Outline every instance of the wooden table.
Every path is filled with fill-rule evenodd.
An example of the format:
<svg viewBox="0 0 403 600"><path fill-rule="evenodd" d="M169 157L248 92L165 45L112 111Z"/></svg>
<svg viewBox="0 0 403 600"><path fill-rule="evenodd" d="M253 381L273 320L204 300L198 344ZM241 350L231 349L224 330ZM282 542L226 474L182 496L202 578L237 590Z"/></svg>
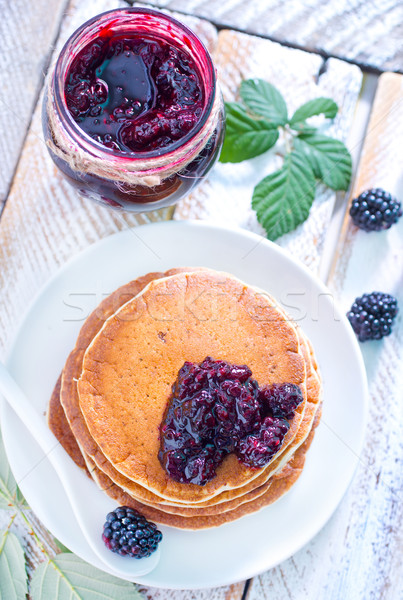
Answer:
<svg viewBox="0 0 403 600"><path fill-rule="evenodd" d="M403 307L403 220L386 233L367 234L353 227L346 212L351 198L367 187L382 186L403 199L403 87L401 34L403 6L395 2L339 2L279 3L272 1L154 0L153 5L180 11L184 19L200 34L214 55L225 99L234 99L240 78L255 76L266 78L280 88L292 107L318 94L333 97L341 108L332 130L334 135L346 141L354 158L354 179L348 195L319 190L309 220L295 231L277 241L326 281L344 311L357 295L377 289L396 295ZM135 215L116 213L81 201L57 173L46 152L41 130L40 107L44 73L68 34L92 15L125 3L112 0L38 0L34 3L18 0L2 5L2 69L0 73L1 125L0 226L0 352L5 358L24 310L38 290L65 261L96 240L131 226L172 217L169 210ZM141 590L148 599L211 600L256 600L262 598L303 600L307 598L392 600L403 598L402 551L403 424L402 369L403 318L399 317L392 335L381 342L368 342L362 346L370 387L370 411L365 444L356 475L337 511L318 535L290 559L250 581L222 588L184 592L149 588ZM218 164L205 183L177 206L173 218L196 218L225 222L262 233L250 208L250 193L259 170L268 166L258 161L249 169ZM17 519L12 527L24 541L30 569L42 558L27 538L23 524ZM53 548L51 536L37 523L38 536ZM0 511L0 528L8 522L6 511ZM227 180L234 183L224 194Z"/></svg>

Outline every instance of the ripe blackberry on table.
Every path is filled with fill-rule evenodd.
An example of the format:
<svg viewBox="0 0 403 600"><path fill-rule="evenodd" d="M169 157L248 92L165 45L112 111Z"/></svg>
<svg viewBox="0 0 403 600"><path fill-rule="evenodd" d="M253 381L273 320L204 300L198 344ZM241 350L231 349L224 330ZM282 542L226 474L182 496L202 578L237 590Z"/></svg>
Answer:
<svg viewBox="0 0 403 600"><path fill-rule="evenodd" d="M380 292L365 293L360 297L356 298L347 315L355 333L357 334L359 341L363 342L368 340L379 339L390 334L391 332L394 320L398 311L397 300L392 296L388 294Z"/></svg>
<svg viewBox="0 0 403 600"><path fill-rule="evenodd" d="M104 524L102 538L108 549L123 556L133 557L138 559L150 556L156 550L158 545L162 538L162 534L154 523L149 522L145 517L135 510L126 506L122 506L109 513Z"/></svg>
<svg viewBox="0 0 403 600"><path fill-rule="evenodd" d="M355 225L360 228L368 232L389 229L402 215L401 203L389 193L380 188L371 188L361 193L357 198L353 200L350 210L350 215Z"/></svg>

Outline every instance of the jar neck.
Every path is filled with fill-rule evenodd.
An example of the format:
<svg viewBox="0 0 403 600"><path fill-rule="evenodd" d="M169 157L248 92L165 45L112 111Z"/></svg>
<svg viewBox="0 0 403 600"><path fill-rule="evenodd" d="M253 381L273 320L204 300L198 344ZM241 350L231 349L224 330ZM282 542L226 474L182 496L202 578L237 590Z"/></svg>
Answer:
<svg viewBox="0 0 403 600"><path fill-rule="evenodd" d="M217 95L215 70L207 50L195 34L185 26L169 16L147 8L125 8L110 11L93 18L82 26L69 38L61 52L56 64L49 92L57 115L68 137L83 150L94 157L116 163L122 161L138 162L143 164L149 160L152 164L156 158L170 160L175 160L176 154L186 153L186 148L192 149L195 139L199 139L205 129L209 135L211 127L206 127L213 111L216 109ZM74 59L81 50L101 35L130 35L130 33L161 39L186 52L194 62L200 74L204 96L202 115L196 124L185 136L166 147L146 152L135 152L125 153L110 149L95 141L80 128L71 115L66 103L64 88L67 74Z"/></svg>

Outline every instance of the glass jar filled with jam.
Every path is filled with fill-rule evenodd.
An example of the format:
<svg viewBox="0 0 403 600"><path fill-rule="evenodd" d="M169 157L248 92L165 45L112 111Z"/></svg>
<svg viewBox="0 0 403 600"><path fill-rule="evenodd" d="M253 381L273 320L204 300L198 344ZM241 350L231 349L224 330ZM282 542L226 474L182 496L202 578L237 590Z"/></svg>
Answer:
<svg viewBox="0 0 403 600"><path fill-rule="evenodd" d="M54 162L71 184L84 196L111 207L131 211L152 210L173 204L192 190L213 165L220 152L224 133L224 117L222 99L216 80L215 70L209 53L195 34L180 22L162 13L144 8L124 8L103 13L84 24L68 40L60 54L49 80L43 106L43 124L47 146Z"/></svg>

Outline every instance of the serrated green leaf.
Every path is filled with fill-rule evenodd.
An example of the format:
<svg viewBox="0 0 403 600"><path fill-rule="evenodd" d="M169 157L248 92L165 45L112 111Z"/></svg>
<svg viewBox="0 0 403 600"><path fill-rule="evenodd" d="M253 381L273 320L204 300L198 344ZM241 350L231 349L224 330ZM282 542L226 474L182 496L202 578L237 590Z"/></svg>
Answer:
<svg viewBox="0 0 403 600"><path fill-rule="evenodd" d="M331 119L335 117L338 111L338 106L331 98L319 97L311 100L305 103L295 111L289 122L290 126L294 129L298 129L299 130L304 129L304 123L308 118L322 114L327 118Z"/></svg>
<svg viewBox="0 0 403 600"><path fill-rule="evenodd" d="M0 509L8 509L17 503L21 505L24 501L23 497L17 486L17 484L11 471L6 454L3 442L0 433Z"/></svg>
<svg viewBox="0 0 403 600"><path fill-rule="evenodd" d="M252 199L252 206L256 212L259 223L266 229L268 239L274 240L286 233L293 230L307 218L315 195L315 181L313 173L303 156L294 151L285 156L282 168L266 177L255 187Z"/></svg>
<svg viewBox="0 0 403 600"><path fill-rule="evenodd" d="M28 591L27 582L27 577L24 554L22 547L17 537L11 532L7 531L0 532L0 600L26 600L26 595Z"/></svg>
<svg viewBox="0 0 403 600"><path fill-rule="evenodd" d="M240 88L240 95L243 101L246 105L253 113L262 117L271 122L276 126L284 125L287 121L288 116L286 103L283 97L276 87L264 80L260 79L249 79L242 82Z"/></svg>
<svg viewBox="0 0 403 600"><path fill-rule="evenodd" d="M304 154L314 173L315 177L319 179L329 187L334 190L347 190L351 179L352 169L352 160L349 152L345 146L341 141L325 136L317 134L311 135L303 134L295 138L294 143L295 149L299 152Z"/></svg>
<svg viewBox="0 0 403 600"><path fill-rule="evenodd" d="M220 157L220 162L240 162L257 156L265 152L275 144L278 138L278 132L272 124L262 119L253 119L239 103L226 103L226 129L224 142Z"/></svg>
<svg viewBox="0 0 403 600"><path fill-rule="evenodd" d="M64 600L143 600L133 584L109 575L85 562L73 554L59 554L53 560L41 564L35 571L32 578L30 589L31 600L47 600L51 599Z"/></svg>

